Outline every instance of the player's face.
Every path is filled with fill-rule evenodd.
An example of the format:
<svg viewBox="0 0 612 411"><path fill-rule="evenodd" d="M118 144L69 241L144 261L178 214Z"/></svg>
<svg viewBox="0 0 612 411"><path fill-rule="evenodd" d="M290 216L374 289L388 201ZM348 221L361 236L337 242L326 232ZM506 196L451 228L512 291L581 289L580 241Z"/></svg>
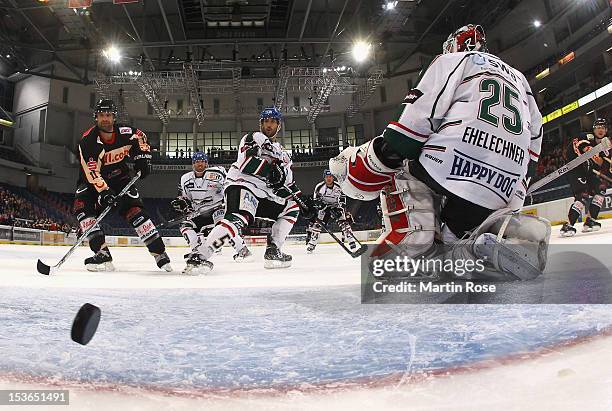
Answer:
<svg viewBox="0 0 612 411"><path fill-rule="evenodd" d="M207 168L208 164L206 161L198 160L193 163L193 170L197 173L203 173L206 168Z"/></svg>
<svg viewBox="0 0 612 411"><path fill-rule="evenodd" d="M325 176L325 181L328 186L331 186L333 184L334 180L334 179L333 175L329 175L331 176Z"/></svg>
<svg viewBox="0 0 612 411"><path fill-rule="evenodd" d="M112 132L114 121L114 115L113 113L105 112L100 112L96 114L96 120L98 128L102 129L104 131L108 132Z"/></svg>
<svg viewBox="0 0 612 411"><path fill-rule="evenodd" d="M280 127L279 123L275 119L269 118L265 118L261 123L261 127L260 125L261 132L267 136L269 138L270 138L274 137L277 133Z"/></svg>
<svg viewBox="0 0 612 411"><path fill-rule="evenodd" d="M593 131L596 138L601 139L605 137L607 133L607 128L602 126L596 126Z"/></svg>

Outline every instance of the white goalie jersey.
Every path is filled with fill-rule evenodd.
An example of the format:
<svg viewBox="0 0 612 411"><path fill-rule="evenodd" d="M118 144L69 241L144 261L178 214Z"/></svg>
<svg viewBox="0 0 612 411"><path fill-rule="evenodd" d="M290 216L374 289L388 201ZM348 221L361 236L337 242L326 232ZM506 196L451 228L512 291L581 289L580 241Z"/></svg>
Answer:
<svg viewBox="0 0 612 411"><path fill-rule="evenodd" d="M207 167L201 177L197 177L193 171L184 174L181 178L179 186L179 195L190 200L194 209L198 209L202 212L209 211L223 206L224 200L224 193L223 189L226 176L225 170L221 167Z"/></svg>
<svg viewBox="0 0 612 411"><path fill-rule="evenodd" d="M403 153L410 159L417 158L432 178L447 190L471 202L490 209L504 208L517 198L522 205L526 189L522 182L527 173L530 159L537 162L540 152L542 137L542 118L529 85L523 74L505 63L496 56L482 52L458 52L438 56L430 65L418 84L405 99L402 106L403 110L397 121L390 122L383 134L397 152Z"/></svg>

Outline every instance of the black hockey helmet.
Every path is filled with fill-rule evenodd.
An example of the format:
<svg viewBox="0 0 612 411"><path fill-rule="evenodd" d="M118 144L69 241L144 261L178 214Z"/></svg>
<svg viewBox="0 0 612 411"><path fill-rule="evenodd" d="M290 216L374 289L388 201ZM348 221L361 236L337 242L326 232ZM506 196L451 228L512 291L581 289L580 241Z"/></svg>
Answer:
<svg viewBox="0 0 612 411"><path fill-rule="evenodd" d="M603 127L607 129L608 129L608 127L607 120L603 118L599 118L595 120L593 124L593 129L595 129L597 127Z"/></svg>
<svg viewBox="0 0 612 411"><path fill-rule="evenodd" d="M117 108L114 103L113 100L109 99L100 99L97 103L94 109L93 116L95 122L97 113L103 112L112 113L115 117L116 120L117 114Z"/></svg>

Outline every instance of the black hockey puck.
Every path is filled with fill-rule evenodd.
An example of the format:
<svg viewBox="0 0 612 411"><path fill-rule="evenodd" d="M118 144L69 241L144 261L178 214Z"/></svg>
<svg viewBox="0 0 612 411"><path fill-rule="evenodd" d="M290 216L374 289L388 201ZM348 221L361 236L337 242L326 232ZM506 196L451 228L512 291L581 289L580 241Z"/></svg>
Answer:
<svg viewBox="0 0 612 411"><path fill-rule="evenodd" d="M76 342L82 345L87 345L93 337L99 324L101 316L101 311L98 307L88 303L85 303L80 309L75 317L72 327L71 334L71 339Z"/></svg>

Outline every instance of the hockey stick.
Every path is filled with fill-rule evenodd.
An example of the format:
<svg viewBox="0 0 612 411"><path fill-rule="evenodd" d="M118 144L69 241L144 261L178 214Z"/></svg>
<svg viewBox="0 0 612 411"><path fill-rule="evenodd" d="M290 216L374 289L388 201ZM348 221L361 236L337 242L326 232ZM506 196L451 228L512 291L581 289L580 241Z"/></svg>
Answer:
<svg viewBox="0 0 612 411"><path fill-rule="evenodd" d="M108 205L97 218L93 224L78 238L76 242L60 260L57 264L51 267L45 264L38 258L37 267L38 272L45 275L49 275L52 270L57 270L68 258L85 239L98 225L105 216L110 212L113 207ZM135 182L142 176L139 170L136 174L120 192L117 196L118 199L125 194Z"/></svg>
<svg viewBox="0 0 612 411"><path fill-rule="evenodd" d="M358 250L352 251L332 232L327 228L323 222L317 218L315 221L318 222L322 229L334 239L351 257L355 258L360 256L367 251L367 246L362 244L353 236L353 237L359 246ZM294 200L302 210L307 210L308 208L302 199L291 191L287 186L283 187L289 192Z"/></svg>
<svg viewBox="0 0 612 411"><path fill-rule="evenodd" d="M527 194L531 194L536 190L546 185L580 165L586 161L599 154L600 152L608 150L612 147L612 145L610 141L606 136L601 142L590 150L582 154L565 165L532 184L527 190Z"/></svg>
<svg viewBox="0 0 612 411"><path fill-rule="evenodd" d="M172 226L182 222L183 221L191 219L195 217L200 214L201 210L206 207L203 205L196 209L180 215L170 220L162 222L157 228L159 229Z"/></svg>
<svg viewBox="0 0 612 411"><path fill-rule="evenodd" d="M592 169L594 170L592 170L594 174L610 183L612 183L612 178L609 177L599 171Z"/></svg>

